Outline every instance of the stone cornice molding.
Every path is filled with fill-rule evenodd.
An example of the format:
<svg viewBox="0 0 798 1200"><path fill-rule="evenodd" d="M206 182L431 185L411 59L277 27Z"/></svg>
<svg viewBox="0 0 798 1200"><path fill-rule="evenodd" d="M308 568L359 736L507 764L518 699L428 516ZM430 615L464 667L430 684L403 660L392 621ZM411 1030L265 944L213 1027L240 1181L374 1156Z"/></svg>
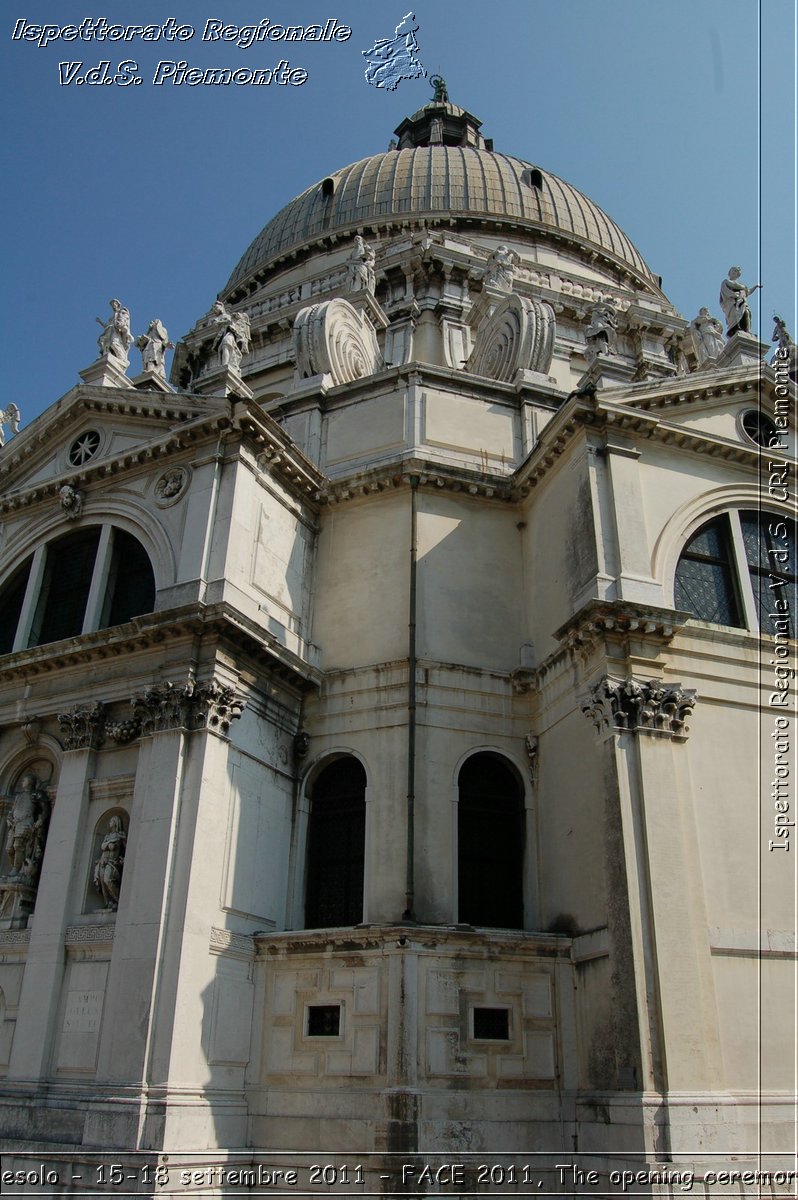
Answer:
<svg viewBox="0 0 798 1200"><path fill-rule="evenodd" d="M570 936L520 931L491 930L490 939L486 940L483 931L478 931L469 926L437 925L369 924L347 928L297 931L259 932L253 935L257 959L271 959L290 954L292 959L303 953L315 955L324 952L351 954L354 950L409 952L439 948L443 938L450 951L454 946L461 957L485 959L499 953L504 957L527 959L545 958L549 962L557 958L570 959L572 940Z"/></svg>
<svg viewBox="0 0 798 1200"><path fill-rule="evenodd" d="M97 750L102 746L106 735L106 706L100 701L93 701L83 705L77 705L67 712L58 713L57 717L63 738L65 751L86 750Z"/></svg>
<svg viewBox="0 0 798 1200"><path fill-rule="evenodd" d="M138 617L125 624L20 651L2 657L2 668L7 677L26 680L36 675L110 659L136 655L152 647L162 647L167 639L174 641L209 636L232 640L245 653L252 655L263 669L287 685L301 689L319 685L322 675L318 669L281 645L273 635L226 603L214 605L191 604Z"/></svg>
<svg viewBox="0 0 798 1200"><path fill-rule="evenodd" d="M200 439L223 432L232 425L229 412L211 414L205 414L188 423L140 445L84 465L78 470L71 470L17 491L8 492L0 498L0 513L10 513L56 496L65 484L87 486L93 483L99 483L126 470L167 458L194 445ZM23 460L23 454L4 459L0 467L0 477L10 474ZM51 432L48 426L45 437L50 440Z"/></svg>
<svg viewBox="0 0 798 1200"><path fill-rule="evenodd" d="M411 479L415 480L420 488L444 490L469 496L508 502L514 499L511 476L492 476L476 470L412 459L406 459L369 470L360 472L335 481L325 480L324 486L315 495L320 504L331 505L358 499L374 494L411 486Z"/></svg>
<svg viewBox="0 0 798 1200"><path fill-rule="evenodd" d="M694 689L683 689L680 683L669 683L654 679L639 681L630 676L623 680L606 675L591 687L589 695L582 700L581 707L584 714L593 721L597 734L614 733L641 733L670 738L675 741L686 741L689 731L686 721L693 711L697 697Z"/></svg>
<svg viewBox="0 0 798 1200"><path fill-rule="evenodd" d="M513 479L518 499L523 499L538 485L581 429L589 428L602 436L612 429L695 453L736 463L758 471L764 451L752 443L746 444L691 427L664 421L646 412L615 400L615 396L574 397L543 430L539 441L524 463L516 471Z"/></svg>
<svg viewBox="0 0 798 1200"><path fill-rule="evenodd" d="M274 474L284 482L289 490L301 496L303 500L313 499L326 480L326 476L307 458L273 418L255 406L238 405L235 422L245 438L251 443L259 468Z"/></svg>
<svg viewBox="0 0 798 1200"><path fill-rule="evenodd" d="M754 363L747 367L705 369L658 382L647 381L619 388L613 396L613 400L626 406L647 411L652 409L675 408L689 408L695 404L743 395L760 389L764 383L770 387L776 384L772 366L766 363ZM797 385L790 383L791 393L795 393Z"/></svg>
<svg viewBox="0 0 798 1200"><path fill-rule="evenodd" d="M210 953L234 958L243 961L252 961L255 957L255 942L252 936L214 927L210 930L209 949Z"/></svg>
<svg viewBox="0 0 798 1200"><path fill-rule="evenodd" d="M595 601L590 602L555 631L554 635L564 649L579 651L589 650L602 641L609 635L616 637L633 636L661 646L666 645L691 617L689 612L628 603L621 601Z"/></svg>

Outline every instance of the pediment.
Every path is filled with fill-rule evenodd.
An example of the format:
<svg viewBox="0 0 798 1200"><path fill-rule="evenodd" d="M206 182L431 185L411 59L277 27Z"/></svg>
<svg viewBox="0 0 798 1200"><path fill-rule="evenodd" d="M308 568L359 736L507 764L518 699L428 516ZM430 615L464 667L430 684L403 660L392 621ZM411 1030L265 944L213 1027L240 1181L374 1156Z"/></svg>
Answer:
<svg viewBox="0 0 798 1200"><path fill-rule="evenodd" d="M775 375L769 365L758 363L752 370L698 372L654 385L638 384L617 393L607 393L607 397L629 407L644 410L671 426L682 426L691 433L736 443L749 449L756 444L748 430L755 428L758 413L776 425L778 441L777 448L783 452L795 453L795 386L789 385L789 395L777 394ZM766 440L761 448L769 449Z"/></svg>
<svg viewBox="0 0 798 1200"><path fill-rule="evenodd" d="M159 442L171 433L219 411L221 400L188 395L94 386L82 384L73 389L9 440L0 452L0 486L4 494L24 490L63 477L68 477Z"/></svg>

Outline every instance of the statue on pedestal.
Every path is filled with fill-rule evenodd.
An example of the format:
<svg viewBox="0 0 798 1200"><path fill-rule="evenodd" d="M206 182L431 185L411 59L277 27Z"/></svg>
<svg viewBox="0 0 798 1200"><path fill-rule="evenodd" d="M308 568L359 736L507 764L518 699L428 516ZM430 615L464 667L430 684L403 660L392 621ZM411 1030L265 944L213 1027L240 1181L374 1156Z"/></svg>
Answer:
<svg viewBox="0 0 798 1200"><path fill-rule="evenodd" d="M698 315L694 318L689 327L692 342L699 366L717 358L724 349L723 327L721 322L711 315L707 307L701 307Z"/></svg>
<svg viewBox="0 0 798 1200"><path fill-rule="evenodd" d="M5 442L5 436L3 426L8 424L12 434L16 434L19 430L19 425L21 413L16 403L10 402L4 410L0 410L0 447L4 446Z"/></svg>
<svg viewBox="0 0 798 1200"><path fill-rule="evenodd" d="M165 379L165 351L172 348L174 344L169 341L167 331L159 318L154 318L150 323L145 334L140 335L135 341L137 348L141 351L143 371Z"/></svg>
<svg viewBox="0 0 798 1200"><path fill-rule="evenodd" d="M721 283L719 302L724 313L727 326L726 335L730 338L736 333L741 332L750 333L752 320L750 309L747 303L747 298L762 286L760 282L750 288L738 281L742 271L739 266L733 266L729 268L727 278Z"/></svg>
<svg viewBox="0 0 798 1200"><path fill-rule="evenodd" d="M122 305L118 299L113 299L109 302L113 313L106 323L100 318L95 318L102 327L102 331L98 339L98 345L101 358L113 359L124 372L129 364L129 350L134 340L130 326L130 314L128 309Z"/></svg>
<svg viewBox="0 0 798 1200"><path fill-rule="evenodd" d="M347 289L350 293L364 290L374 295L376 283L375 268L375 262L376 256L374 250L360 235L356 235L354 246L348 261Z"/></svg>
<svg viewBox="0 0 798 1200"><path fill-rule="evenodd" d="M213 307L212 323L220 327L213 348L219 352L221 365L238 371L243 357L251 349L251 333L249 315L242 311L230 313L222 301L216 301Z"/></svg>

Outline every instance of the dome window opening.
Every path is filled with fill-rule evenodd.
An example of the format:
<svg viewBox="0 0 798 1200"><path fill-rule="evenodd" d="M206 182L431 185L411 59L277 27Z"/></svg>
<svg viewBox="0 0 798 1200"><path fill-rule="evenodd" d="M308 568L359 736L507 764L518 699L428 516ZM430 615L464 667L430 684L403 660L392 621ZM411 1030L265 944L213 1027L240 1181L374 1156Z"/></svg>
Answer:
<svg viewBox="0 0 798 1200"><path fill-rule="evenodd" d="M321 186L321 193L323 198L328 199L333 197L335 192L335 180L329 177L323 180Z"/></svg>
<svg viewBox="0 0 798 1200"><path fill-rule="evenodd" d="M543 186L543 177L541 171L535 167L524 171L522 175L522 179L525 184L533 189L542 190Z"/></svg>

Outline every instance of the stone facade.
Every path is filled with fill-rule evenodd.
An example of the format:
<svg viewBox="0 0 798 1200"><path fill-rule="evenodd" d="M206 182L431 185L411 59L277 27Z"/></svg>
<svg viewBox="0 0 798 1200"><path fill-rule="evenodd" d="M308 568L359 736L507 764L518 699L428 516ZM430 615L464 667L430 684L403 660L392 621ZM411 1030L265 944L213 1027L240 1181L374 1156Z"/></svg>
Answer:
<svg viewBox="0 0 798 1200"><path fill-rule="evenodd" d="M608 1180L607 1153L632 1166L669 1163L702 1175L722 1153L747 1166L790 1146L794 990L790 852L775 841L770 765L757 753L792 710L767 661L792 635L758 617L748 527L762 500L776 540L795 515L791 495L761 485L763 459L795 453L795 391L744 332L708 361L629 240L568 184L484 147L475 118L447 102L447 130L463 130L463 147L424 145L428 111L404 121L397 166L423 160L451 190L450 212L419 184L410 205L377 193L366 217L346 207L353 167L312 188L255 240L217 303L177 345L170 386L159 372L118 379L100 359L58 404L9 440L2 457L4 684L0 698L0 1120L5 1168L53 1160L62 1171L95 1169L105 1151L136 1151L153 1172L170 1155L168 1195L186 1164L290 1163L290 1151L485 1153L578 1152ZM455 159L466 154L466 171L498 172L518 189L517 212L454 198ZM41 860L21 899L23 808L25 777L41 794ZM725 621L685 607L686 561L704 582L734 578ZM730 561L707 576L717 557L689 549L707 524L730 544ZM741 423L751 409L769 414L780 440L777 450L757 444ZM235 353L220 361L219 320L249 316ZM548 1162L546 1183L570 1195ZM760 988L775 1019L758 1018ZM790 567L779 587L794 606ZM365 284L351 266L369 260Z"/></svg>

